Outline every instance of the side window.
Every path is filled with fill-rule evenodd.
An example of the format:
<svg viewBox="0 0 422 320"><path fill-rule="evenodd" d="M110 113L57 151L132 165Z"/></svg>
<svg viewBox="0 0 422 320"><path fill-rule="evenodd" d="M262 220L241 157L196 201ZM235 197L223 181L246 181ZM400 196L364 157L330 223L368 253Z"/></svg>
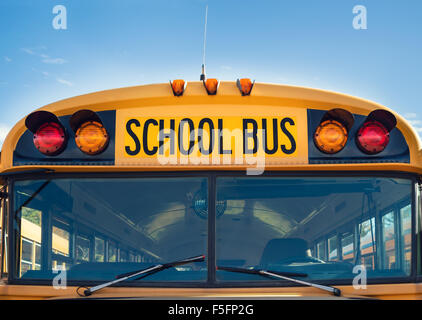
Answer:
<svg viewBox="0 0 422 320"><path fill-rule="evenodd" d="M339 257L338 256L338 247L337 249L338 237L335 235L329 238L328 239L328 259L331 261L337 261Z"/></svg>
<svg viewBox="0 0 422 320"><path fill-rule="evenodd" d="M40 270L41 261L40 256L40 251L41 245L38 243L25 238L22 238L21 247L22 252L21 255L21 273L25 273L29 270Z"/></svg>
<svg viewBox="0 0 422 320"><path fill-rule="evenodd" d="M105 240L99 237L95 237L95 262L104 262L105 260Z"/></svg>
<svg viewBox="0 0 422 320"><path fill-rule="evenodd" d="M327 260L326 257L326 250L325 241L323 240L320 242L318 242L317 247L317 255L318 259L325 261Z"/></svg>
<svg viewBox="0 0 422 320"><path fill-rule="evenodd" d="M375 217L370 219L366 220L359 224L360 240L359 238L360 246L359 245L360 252L361 264L365 265L366 268L374 270L376 261L376 238Z"/></svg>
<svg viewBox="0 0 422 320"><path fill-rule="evenodd" d="M78 263L85 262L89 262L90 260L90 242L89 238L83 235L77 235L76 240L76 262Z"/></svg>
<svg viewBox="0 0 422 320"><path fill-rule="evenodd" d="M115 243L111 241L108 241L108 262L117 262L117 248Z"/></svg>
<svg viewBox="0 0 422 320"><path fill-rule="evenodd" d="M122 250L120 252L119 261L122 262L127 262L128 260L128 255L126 251Z"/></svg>
<svg viewBox="0 0 422 320"><path fill-rule="evenodd" d="M411 205L408 205L400 209L400 215L401 237L401 241L400 239L403 254L402 257L402 261L403 269L408 272L410 271L411 253Z"/></svg>
<svg viewBox="0 0 422 320"><path fill-rule="evenodd" d="M382 254L383 268L386 269L394 269L398 268L397 261L397 243L396 236L397 238L396 221L396 216L394 211L391 211L382 216L381 220L382 224L382 237L383 247L382 245L383 250Z"/></svg>
<svg viewBox="0 0 422 320"><path fill-rule="evenodd" d="M21 219L21 231L20 244L21 256L20 273L21 275L25 273L30 270L40 270L41 264L41 249L42 237L41 230L42 216L42 212L36 209L31 208L27 207L23 207L21 211L22 216Z"/></svg>
<svg viewBox="0 0 422 320"><path fill-rule="evenodd" d="M53 219L52 234L52 269L55 270L60 266L67 269L72 265L71 252L71 229L69 225L65 222L57 219Z"/></svg>
<svg viewBox="0 0 422 320"><path fill-rule="evenodd" d="M354 238L353 233L346 233L342 235L341 242L342 256L342 260L348 262L353 263L354 259Z"/></svg>

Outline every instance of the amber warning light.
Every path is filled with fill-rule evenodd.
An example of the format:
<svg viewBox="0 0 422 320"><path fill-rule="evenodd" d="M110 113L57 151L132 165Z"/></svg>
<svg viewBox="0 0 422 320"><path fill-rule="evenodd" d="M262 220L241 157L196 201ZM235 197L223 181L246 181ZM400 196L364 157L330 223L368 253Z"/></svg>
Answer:
<svg viewBox="0 0 422 320"><path fill-rule="evenodd" d="M75 141L79 149L83 152L89 155L95 155L101 153L106 148L109 141L109 137L107 131L101 123L94 121L89 121L81 125L76 132L75 137Z"/></svg>
<svg viewBox="0 0 422 320"><path fill-rule="evenodd" d="M219 83L217 79L213 79L211 78L204 81L204 85L208 94L211 95L216 95Z"/></svg>
<svg viewBox="0 0 422 320"><path fill-rule="evenodd" d="M72 129L75 134L75 142L78 148L84 153L91 156L97 155L103 152L107 147L109 143L110 137L99 116L97 113L91 110L80 110L72 115L70 121L70 125Z"/></svg>
<svg viewBox="0 0 422 320"><path fill-rule="evenodd" d="M337 121L333 120L327 120L320 124L315 132L314 137L315 144L319 150L325 153L332 154L337 153L343 149L346 144L348 138L348 134L346 129L344 125Z"/></svg>
<svg viewBox="0 0 422 320"><path fill-rule="evenodd" d="M186 85L185 81L181 79L176 79L178 80L170 81L171 86L174 96L182 96L184 92Z"/></svg>
<svg viewBox="0 0 422 320"><path fill-rule="evenodd" d="M237 81L237 85L243 97L244 96L248 96L250 95L255 82L253 82L248 78L244 78L242 79L238 79Z"/></svg>

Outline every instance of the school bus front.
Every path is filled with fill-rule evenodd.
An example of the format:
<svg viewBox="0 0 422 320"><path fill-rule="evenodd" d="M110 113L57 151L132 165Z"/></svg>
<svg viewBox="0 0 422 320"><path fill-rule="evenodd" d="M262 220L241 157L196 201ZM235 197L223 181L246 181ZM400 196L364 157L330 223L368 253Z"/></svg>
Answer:
<svg viewBox="0 0 422 320"><path fill-rule="evenodd" d="M333 297L338 293L343 297L421 298L419 240L421 148L416 134L400 115L375 103L344 95L320 90L257 83L249 86L249 92L239 82L219 82L217 93L211 95L202 82L191 82L178 89L168 84L141 86L94 93L57 102L37 110L16 124L5 141L1 155L2 261L1 298L126 297L224 298L243 297L288 298Z"/></svg>

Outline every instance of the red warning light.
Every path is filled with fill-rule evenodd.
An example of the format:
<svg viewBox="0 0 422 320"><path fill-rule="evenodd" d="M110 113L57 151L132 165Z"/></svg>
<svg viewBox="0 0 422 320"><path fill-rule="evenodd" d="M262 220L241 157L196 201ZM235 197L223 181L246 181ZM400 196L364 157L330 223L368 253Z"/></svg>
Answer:
<svg viewBox="0 0 422 320"><path fill-rule="evenodd" d="M385 149L389 142L389 132L386 127L379 122L371 120L364 123L357 133L357 144L360 149L364 152L368 154L376 154L381 152Z"/></svg>
<svg viewBox="0 0 422 320"><path fill-rule="evenodd" d="M66 142L66 136L63 128L58 124L53 122L49 122L44 124L40 126L36 132L33 137L34 144L37 149L43 154L51 156L59 154L64 149Z"/></svg>

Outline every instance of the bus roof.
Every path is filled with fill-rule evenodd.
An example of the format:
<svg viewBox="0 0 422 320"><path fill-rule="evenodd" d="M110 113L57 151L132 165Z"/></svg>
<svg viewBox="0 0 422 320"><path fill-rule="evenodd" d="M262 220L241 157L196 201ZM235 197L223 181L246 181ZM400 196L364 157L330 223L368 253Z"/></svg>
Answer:
<svg viewBox="0 0 422 320"><path fill-rule="evenodd" d="M422 156L421 144L417 133L404 118L392 110L374 102L347 95L324 90L285 85L258 83L254 84L251 94L247 96L242 96L235 81L220 81L217 95L208 95L201 81L187 82L186 88L182 96L174 96L170 83L145 85L101 91L74 97L49 104L39 109L54 113L57 117L71 115L75 112L82 109L89 109L95 112L113 110L162 106L175 107L179 106L187 111L197 105L208 105L212 106L225 105L242 105L246 108L254 108L254 106L287 106L291 108L329 110L336 108L343 108L354 114L366 116L372 111L379 109L388 110L397 118L397 127L403 135L409 147L410 162L406 164L394 164L390 163L374 164L364 164L366 169L383 170L408 171L422 173ZM27 131L24 118L12 128L5 141L1 154L0 172L15 171L23 168L13 164L13 154L20 137ZM316 170L330 170L330 165L315 165L295 166L299 169L310 168ZM336 165L336 170L362 169L363 163L354 165ZM86 168L69 166L58 170L86 170ZM293 169L292 166L280 166L279 170L285 168ZM127 167L121 170L127 170L134 169Z"/></svg>

